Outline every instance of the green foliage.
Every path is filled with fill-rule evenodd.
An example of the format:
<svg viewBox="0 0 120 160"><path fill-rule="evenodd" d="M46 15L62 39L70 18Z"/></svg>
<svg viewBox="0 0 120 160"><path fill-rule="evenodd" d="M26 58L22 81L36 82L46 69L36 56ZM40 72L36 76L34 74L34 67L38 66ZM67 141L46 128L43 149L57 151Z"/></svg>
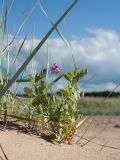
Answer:
<svg viewBox="0 0 120 160"><path fill-rule="evenodd" d="M58 141L68 141L69 144L75 131L76 125L76 120L77 120L79 116L79 112L77 108L78 101L81 95L81 94L80 90L77 90L77 86L79 81L83 76L87 74L87 70L85 69L81 70L78 68L74 70L72 70L70 71L65 74L64 73L65 80L66 78L69 82L68 86L67 86L62 89L60 89L60 92L62 96L62 98L60 97L56 97L53 104L55 109L52 111L54 111L52 115L50 117L49 122L50 122L54 132L54 136L52 136L56 138L56 141L58 138Z"/></svg>
<svg viewBox="0 0 120 160"><path fill-rule="evenodd" d="M82 78L84 76L87 74L87 70L83 69L75 68L75 69L68 72L62 75L61 75L54 80L48 84L46 81L46 70L40 72L40 74L36 74L33 78L31 75L31 87L27 88L24 88L25 93L29 95L30 96L34 95L36 97L32 100L32 104L35 108L38 114L42 117L47 117L47 123L49 127L49 129L52 133L51 135L51 139L54 143L54 141L61 142L67 141L69 144L74 134L76 127L76 121L79 117L79 111L77 107L81 94L80 90L77 90L77 87L78 83ZM63 77L69 82L68 85L58 91L61 93L61 96L56 95L58 94L53 93L52 92L50 96L48 96L48 89L50 89L61 77Z"/></svg>
<svg viewBox="0 0 120 160"><path fill-rule="evenodd" d="M3 119L4 125L6 125L7 119L7 115L10 111L12 113L14 109L14 102L13 98L10 93L6 93L4 97L1 98L0 105L0 114L3 115Z"/></svg>

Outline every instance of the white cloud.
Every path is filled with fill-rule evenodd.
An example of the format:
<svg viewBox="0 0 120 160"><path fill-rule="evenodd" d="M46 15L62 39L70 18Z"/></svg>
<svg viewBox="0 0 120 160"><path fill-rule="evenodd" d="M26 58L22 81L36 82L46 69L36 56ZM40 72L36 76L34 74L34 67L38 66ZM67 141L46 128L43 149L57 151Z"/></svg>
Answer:
<svg viewBox="0 0 120 160"><path fill-rule="evenodd" d="M88 90L111 90L116 84L120 82L120 33L119 33L115 31L99 29L88 29L88 33L89 31L88 37L84 37L80 39L79 38L73 39L71 40L71 44L76 61L79 66L88 68L89 73L90 75L96 73L98 74L95 77L91 82L89 82ZM37 54L33 60L33 64L34 66L38 71L39 67L42 67L43 63L46 64L47 54L47 45L48 43L48 48L50 56L51 58L52 56L52 61L61 64L61 68L62 66L62 58L64 61L64 66L67 70L73 67L72 54L71 50L70 50L60 38L52 38L48 40L48 41L40 50ZM22 64L21 61L22 63L32 46L33 48L39 43L40 39L36 39L34 38L33 40L29 39L26 42L23 48L21 56L19 59L20 63L18 64ZM17 41L17 42L19 46L22 41L20 37ZM59 84L58 89L61 85L63 84Z"/></svg>

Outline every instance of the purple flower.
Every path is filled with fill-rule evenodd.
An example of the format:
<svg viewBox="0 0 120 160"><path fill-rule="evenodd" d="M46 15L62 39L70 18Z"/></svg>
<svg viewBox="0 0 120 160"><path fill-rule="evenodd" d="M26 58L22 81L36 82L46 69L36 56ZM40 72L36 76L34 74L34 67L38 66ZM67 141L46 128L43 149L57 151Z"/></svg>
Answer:
<svg viewBox="0 0 120 160"><path fill-rule="evenodd" d="M54 63L51 67L51 72L54 73L59 73L60 72L60 68L58 64L56 63Z"/></svg>

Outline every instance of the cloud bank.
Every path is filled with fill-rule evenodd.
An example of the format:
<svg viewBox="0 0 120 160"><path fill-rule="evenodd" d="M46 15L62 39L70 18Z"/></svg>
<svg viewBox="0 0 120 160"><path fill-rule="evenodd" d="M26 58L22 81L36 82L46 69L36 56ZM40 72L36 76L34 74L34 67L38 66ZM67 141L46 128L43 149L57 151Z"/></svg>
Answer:
<svg viewBox="0 0 120 160"><path fill-rule="evenodd" d="M47 47L49 52L50 63L56 62L56 63L60 64L62 71L64 70L68 70L73 67L73 63L72 54L74 55L75 60L79 67L83 67L88 69L88 76L82 81L80 85L86 82L91 76L95 74L91 80L84 86L83 90L88 91L95 91L112 90L120 81L120 33L116 32L116 31L100 29L88 29L87 32L88 32L88 36L80 38L79 37L75 38L74 38L70 41L72 49L72 51L70 50L60 38L52 38L47 41L34 58L32 64L35 70L39 71L41 67L45 66L47 62ZM41 40L36 38L32 39L28 38L23 47L21 55L20 54L18 62L19 66L20 66L25 59L29 54L30 50L36 46L39 42ZM17 41L17 46L21 45L22 39L23 38L19 38ZM62 86L64 82L62 79L59 84L57 86L58 88Z"/></svg>

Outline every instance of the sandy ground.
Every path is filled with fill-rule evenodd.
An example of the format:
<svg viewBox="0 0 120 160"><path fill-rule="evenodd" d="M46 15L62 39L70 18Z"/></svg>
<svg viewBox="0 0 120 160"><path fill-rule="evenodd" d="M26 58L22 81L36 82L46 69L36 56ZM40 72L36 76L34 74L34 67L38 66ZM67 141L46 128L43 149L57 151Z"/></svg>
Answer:
<svg viewBox="0 0 120 160"><path fill-rule="evenodd" d="M116 116L112 117L108 116L95 116L97 117L92 117L82 126L77 130L75 135L74 140L72 145L63 144L57 145L52 144L41 138L33 135L30 135L24 134L14 130L3 130L5 131L0 130L0 143L2 146L9 160L120 160L120 117ZM5 158L1 149L0 150L0 160L5 160Z"/></svg>

